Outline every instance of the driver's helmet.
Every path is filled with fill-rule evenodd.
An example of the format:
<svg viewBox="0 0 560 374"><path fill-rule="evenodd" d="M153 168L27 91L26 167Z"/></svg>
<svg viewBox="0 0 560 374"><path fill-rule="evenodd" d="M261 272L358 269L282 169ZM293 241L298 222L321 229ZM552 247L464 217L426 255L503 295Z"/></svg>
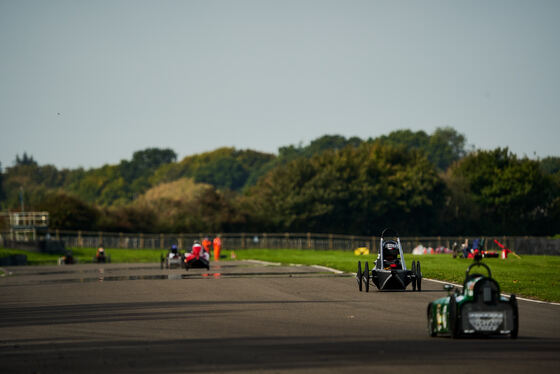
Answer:
<svg viewBox="0 0 560 374"><path fill-rule="evenodd" d="M383 244L383 259L387 261L393 261L397 260L399 252L398 248L398 244L394 241L388 241Z"/></svg>
<svg viewBox="0 0 560 374"><path fill-rule="evenodd" d="M171 252L173 253L177 253L178 247L177 249L177 245L173 244L171 247Z"/></svg>
<svg viewBox="0 0 560 374"><path fill-rule="evenodd" d="M199 241L195 240L192 247L192 253L195 254L199 253L202 249L202 246Z"/></svg>

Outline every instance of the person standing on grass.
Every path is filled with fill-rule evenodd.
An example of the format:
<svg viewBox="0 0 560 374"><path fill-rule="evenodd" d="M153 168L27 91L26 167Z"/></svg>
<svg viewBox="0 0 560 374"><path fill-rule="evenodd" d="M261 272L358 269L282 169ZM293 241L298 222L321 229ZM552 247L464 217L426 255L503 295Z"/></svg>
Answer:
<svg viewBox="0 0 560 374"><path fill-rule="evenodd" d="M205 251L210 255L210 254L212 243L209 239L208 237L205 237L202 242L202 246Z"/></svg>
<svg viewBox="0 0 560 374"><path fill-rule="evenodd" d="M221 240L219 235L214 238L213 243L214 259L215 261L219 261L221 248L222 246Z"/></svg>

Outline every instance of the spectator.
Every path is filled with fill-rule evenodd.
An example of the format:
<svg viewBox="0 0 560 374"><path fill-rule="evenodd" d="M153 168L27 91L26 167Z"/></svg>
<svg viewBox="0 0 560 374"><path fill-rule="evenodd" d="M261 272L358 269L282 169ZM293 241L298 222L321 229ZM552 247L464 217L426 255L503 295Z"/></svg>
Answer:
<svg viewBox="0 0 560 374"><path fill-rule="evenodd" d="M214 259L215 261L219 261L221 248L222 245L221 240L219 235L215 237L213 241Z"/></svg>
<svg viewBox="0 0 560 374"><path fill-rule="evenodd" d="M210 254L212 242L210 241L208 237L205 237L202 242L202 246L205 251L209 254Z"/></svg>

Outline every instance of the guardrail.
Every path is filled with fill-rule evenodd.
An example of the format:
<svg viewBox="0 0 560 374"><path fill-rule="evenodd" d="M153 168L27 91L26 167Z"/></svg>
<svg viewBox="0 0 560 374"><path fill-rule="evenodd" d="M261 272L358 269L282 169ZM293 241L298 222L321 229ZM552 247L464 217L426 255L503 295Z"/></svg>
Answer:
<svg viewBox="0 0 560 374"><path fill-rule="evenodd" d="M222 241L222 249L245 249L256 248L281 249L348 250L353 250L360 247L366 247L376 253L379 245L379 236L360 236L333 234L303 233L203 233L175 234L117 233L111 232L87 231L50 230L41 234L41 239L62 241L67 248L78 247L96 247L102 244L106 248L151 249L157 248L165 249L176 243L181 250L190 248L194 240L201 240L205 237L212 239L219 234ZM420 245L436 250L451 249L454 243L461 245L467 238L471 243L473 239L480 238L485 239L485 249L498 251L502 249L494 242L494 238L507 247L520 254L535 254L560 255L560 239L554 239L542 237L494 236L479 237L473 236L432 236L428 237L400 237L404 253L411 253L414 248ZM2 232L0 236L0 245L5 240L10 239L10 232Z"/></svg>

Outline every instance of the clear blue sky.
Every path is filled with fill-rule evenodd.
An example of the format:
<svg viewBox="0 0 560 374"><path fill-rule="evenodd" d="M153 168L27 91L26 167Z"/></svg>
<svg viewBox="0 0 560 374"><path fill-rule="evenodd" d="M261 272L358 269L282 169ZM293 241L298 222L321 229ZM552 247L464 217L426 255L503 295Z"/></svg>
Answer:
<svg viewBox="0 0 560 374"><path fill-rule="evenodd" d="M484 149L507 146L520 156L560 156L560 1L475 0L471 1L416 1L236 0L165 1L119 0L0 0L0 161L3 167L11 166L17 154L29 153L41 164L53 164L59 167L95 167L131 158L132 152L150 147L172 148L181 157L225 146L275 153L280 146L307 142L327 133L370 138L402 128L432 132L436 127L451 126L467 136L468 142Z"/></svg>

